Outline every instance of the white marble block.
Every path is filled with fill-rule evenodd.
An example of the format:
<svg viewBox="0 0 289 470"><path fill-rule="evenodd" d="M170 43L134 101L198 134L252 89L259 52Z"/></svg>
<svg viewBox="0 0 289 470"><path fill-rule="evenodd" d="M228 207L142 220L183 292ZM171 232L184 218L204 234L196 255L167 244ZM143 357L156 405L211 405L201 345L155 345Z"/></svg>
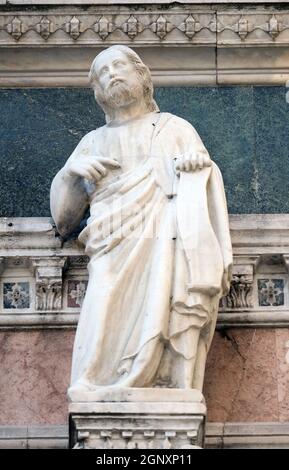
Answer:
<svg viewBox="0 0 289 470"><path fill-rule="evenodd" d="M88 392L72 397L77 401L71 401L69 406L70 418L70 448L97 449L195 449L203 447L206 406L202 395L198 390L154 389L135 389L115 389L99 392Z"/></svg>

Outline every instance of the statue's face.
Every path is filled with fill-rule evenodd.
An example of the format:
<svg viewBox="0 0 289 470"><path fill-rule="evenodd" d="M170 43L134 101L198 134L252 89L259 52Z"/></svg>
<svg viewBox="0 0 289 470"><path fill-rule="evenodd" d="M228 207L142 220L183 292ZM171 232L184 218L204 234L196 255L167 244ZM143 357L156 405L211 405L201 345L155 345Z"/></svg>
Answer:
<svg viewBox="0 0 289 470"><path fill-rule="evenodd" d="M95 68L101 88L105 91L113 87L117 86L121 83L127 83L138 79L134 64L131 63L131 62L122 52L113 50L108 50L100 56L98 60Z"/></svg>
<svg viewBox="0 0 289 470"><path fill-rule="evenodd" d="M97 74L100 90L104 101L113 107L117 107L126 106L137 99L140 99L142 95L142 86L140 77L133 63L122 52L115 50L107 50L106 52L100 55L95 64L95 73Z"/></svg>

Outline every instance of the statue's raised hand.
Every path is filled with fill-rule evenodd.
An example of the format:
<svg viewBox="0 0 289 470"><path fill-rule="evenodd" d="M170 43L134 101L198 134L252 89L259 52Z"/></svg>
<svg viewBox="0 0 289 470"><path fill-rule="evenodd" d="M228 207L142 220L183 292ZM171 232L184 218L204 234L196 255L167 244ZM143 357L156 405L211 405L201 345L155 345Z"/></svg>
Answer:
<svg viewBox="0 0 289 470"><path fill-rule="evenodd" d="M212 162L207 152L198 151L200 152L189 153L183 154L175 158L175 170L178 175L182 171L188 172L193 171L200 170L205 167L211 166Z"/></svg>
<svg viewBox="0 0 289 470"><path fill-rule="evenodd" d="M106 168L120 168L120 165L116 160L104 157L98 156L89 156L74 160L69 163L65 166L65 172L67 176L76 176L84 178L90 181L98 181L107 175L108 169Z"/></svg>

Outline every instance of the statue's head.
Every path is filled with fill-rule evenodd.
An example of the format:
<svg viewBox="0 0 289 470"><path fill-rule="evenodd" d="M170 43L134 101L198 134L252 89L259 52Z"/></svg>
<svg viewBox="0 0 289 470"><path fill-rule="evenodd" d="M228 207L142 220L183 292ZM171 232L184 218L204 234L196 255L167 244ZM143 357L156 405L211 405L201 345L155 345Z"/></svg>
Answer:
<svg viewBox="0 0 289 470"><path fill-rule="evenodd" d="M105 113L107 122L111 121L112 110L123 107L127 107L134 103L144 101L147 112L158 111L158 107L153 98L153 86L150 72L148 68L134 51L127 46L119 45L115 45L103 51L97 55L92 64L89 75L89 79L94 91L96 100Z"/></svg>

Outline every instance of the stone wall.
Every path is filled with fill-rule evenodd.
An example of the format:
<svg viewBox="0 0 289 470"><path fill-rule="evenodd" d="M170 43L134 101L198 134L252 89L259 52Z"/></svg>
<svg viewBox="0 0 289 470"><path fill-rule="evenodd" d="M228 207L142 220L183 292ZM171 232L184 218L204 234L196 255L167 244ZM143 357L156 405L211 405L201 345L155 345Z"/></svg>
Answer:
<svg viewBox="0 0 289 470"><path fill-rule="evenodd" d="M289 421L289 327L280 329L228 329L216 332L209 355L206 373L204 393L208 408L208 421L221 423L240 422L271 422L280 423ZM69 381L74 330L49 329L33 331L0 331L1 390L0 388L0 425L67 425L67 408L66 391Z"/></svg>

